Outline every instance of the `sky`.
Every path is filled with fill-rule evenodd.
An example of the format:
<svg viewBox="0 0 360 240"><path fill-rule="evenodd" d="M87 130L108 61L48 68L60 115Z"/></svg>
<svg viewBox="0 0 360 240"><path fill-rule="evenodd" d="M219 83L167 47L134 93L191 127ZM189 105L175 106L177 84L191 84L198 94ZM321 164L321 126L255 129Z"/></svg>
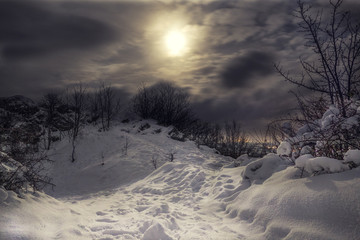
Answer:
<svg viewBox="0 0 360 240"><path fill-rule="evenodd" d="M36 98L48 92L59 91L70 85L81 82L91 87L102 81L113 84L127 98L134 94L141 84L151 85L161 81L168 81L186 89L191 93L194 110L200 118L217 122L236 120L242 122L243 126L249 129L264 127L268 122L285 114L294 107L295 99L288 91L298 91L297 87L285 82L273 67L274 63L280 63L286 69L296 71L298 67L298 57L309 54L304 45L305 41L303 35L298 31L297 20L292 14L297 5L295 0L266 0L211 1L207 0L179 1L164 0L160 1L80 1L29 1L0 1L0 96L23 95ZM360 12L358 3L354 0L348 0L345 5L355 12ZM319 0L310 2L315 5L320 5L327 1Z"/></svg>

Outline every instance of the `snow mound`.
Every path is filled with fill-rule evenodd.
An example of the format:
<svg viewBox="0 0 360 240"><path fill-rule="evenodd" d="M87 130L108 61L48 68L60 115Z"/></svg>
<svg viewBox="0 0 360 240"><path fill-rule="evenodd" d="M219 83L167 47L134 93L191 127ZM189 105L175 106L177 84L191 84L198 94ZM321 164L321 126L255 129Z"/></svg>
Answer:
<svg viewBox="0 0 360 240"><path fill-rule="evenodd" d="M265 181L261 184L253 184L247 187L243 182L230 192L224 189L217 192L217 196L226 196L217 199L222 202L219 208L231 219L238 219L247 225L247 232L252 232L249 238L243 239L254 239L258 240L269 239L308 239L327 240L360 239L360 230L359 226L360 214L360 205L357 199L360 197L360 192L354 190L354 184L360 184L359 176L360 170L357 168L349 171L338 173L314 176L306 178L299 178L300 172L298 168L289 167L282 171L279 171L273 174ZM227 175L236 182L235 173L233 169L224 169L221 175ZM225 178L223 182L229 181Z"/></svg>
<svg viewBox="0 0 360 240"><path fill-rule="evenodd" d="M162 240L170 240L174 239L170 237L165 233L163 226L161 224L157 223L147 229L144 234L142 238L142 240L155 240L153 239Z"/></svg>
<svg viewBox="0 0 360 240"><path fill-rule="evenodd" d="M259 180L255 183L260 183L268 178L275 172L282 170L287 167L287 164L284 159L277 155L272 153L271 153L262 158L254 161L250 163L246 166L244 171L242 175L244 179L250 179L251 181L255 180Z"/></svg>
<svg viewBox="0 0 360 240"><path fill-rule="evenodd" d="M311 174L318 173L335 173L344 171L349 170L349 166L344 164L343 162L339 160L326 157L318 157L314 158L309 154L305 154L307 155L303 155L296 159L295 163L296 163L295 167L302 168L306 171Z"/></svg>
<svg viewBox="0 0 360 240"><path fill-rule="evenodd" d="M295 167L301 168L301 169L305 168L306 164L309 159L313 158L313 155L309 154L306 154L302 155L295 160Z"/></svg>
<svg viewBox="0 0 360 240"><path fill-rule="evenodd" d="M285 141L281 142L277 149L277 154L281 156L290 156L292 149L291 144L289 142Z"/></svg>
<svg viewBox="0 0 360 240"><path fill-rule="evenodd" d="M169 153L173 153L175 160L178 154L176 147L177 141L170 139L168 135L169 128L162 127L155 124L151 121L138 121L112 127L111 131L99 132L97 127L87 126L78 140L76 144L76 160L72 163L70 159L72 149L68 139L64 139L60 142L54 144L54 148L49 153L50 158L55 162L49 172L53 179L55 186L54 191L50 188L45 189L46 193L56 197L72 196L79 195L90 194L123 186L144 178L154 170L153 159L155 160L158 168L169 160Z"/></svg>
<svg viewBox="0 0 360 240"><path fill-rule="evenodd" d="M234 160L234 164L229 166L230 167L246 166L247 165L252 161L255 159L253 158L251 158L247 155L249 154L242 154L242 155L238 157L238 158Z"/></svg>
<svg viewBox="0 0 360 240"><path fill-rule="evenodd" d="M360 150L349 150L345 153L344 158L344 162L347 163L351 163L351 162L357 165L360 165Z"/></svg>

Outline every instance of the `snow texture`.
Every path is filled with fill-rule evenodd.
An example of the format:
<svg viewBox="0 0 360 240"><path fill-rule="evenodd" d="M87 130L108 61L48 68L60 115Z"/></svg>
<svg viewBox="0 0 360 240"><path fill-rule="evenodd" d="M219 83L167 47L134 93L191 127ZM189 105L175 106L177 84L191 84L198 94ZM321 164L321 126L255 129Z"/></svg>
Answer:
<svg viewBox="0 0 360 240"><path fill-rule="evenodd" d="M157 126L151 121L149 129L138 131L143 122L130 123L116 126L108 132L99 132L94 128L87 128L77 143L77 160L72 164L70 159L71 147L66 139L56 144L50 155L54 161L49 172L57 185L54 191L47 188L45 192L25 193L21 199L14 193L0 188L0 239L108 239L152 239L173 240L204 239L210 240L231 239L250 239L254 240L275 239L348 240L360 238L360 192L356 190L360 183L360 168L338 173L300 178L300 169L289 166L281 156L270 154L261 159L254 159L246 165L233 168L225 167L232 163L230 159L214 153L213 149L196 147L191 141L181 142L170 139L167 134L171 129ZM334 171L340 170L339 160L314 158L308 155L303 155L305 164L297 158L299 165L313 164L314 168L319 166ZM176 149L174 162L168 162L165 154ZM154 156L159 162L158 168L154 171L151 161ZM126 153L124 149L125 138L130 143ZM155 130L162 128L161 132Z"/></svg>
<svg viewBox="0 0 360 240"><path fill-rule="evenodd" d="M349 150L345 153L344 158L344 162L347 163L348 163L352 162L357 165L360 165L360 150Z"/></svg>
<svg viewBox="0 0 360 240"><path fill-rule="evenodd" d="M343 161L326 157L319 157L311 158L313 157L309 154L305 154L307 155L303 155L296 159L295 164L296 162L296 167L303 168L309 173L313 174L314 173L334 173L341 172L347 170L349 170L349 166L343 163Z"/></svg>

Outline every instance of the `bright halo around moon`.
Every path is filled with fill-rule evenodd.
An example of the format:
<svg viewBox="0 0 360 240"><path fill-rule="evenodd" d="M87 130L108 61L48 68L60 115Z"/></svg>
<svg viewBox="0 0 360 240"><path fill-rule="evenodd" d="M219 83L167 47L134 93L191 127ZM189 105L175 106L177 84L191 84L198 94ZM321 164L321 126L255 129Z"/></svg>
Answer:
<svg viewBox="0 0 360 240"><path fill-rule="evenodd" d="M178 31L171 31L166 34L165 39L166 46L170 55L173 56L180 56L185 53L186 45L186 40L185 36L182 32Z"/></svg>

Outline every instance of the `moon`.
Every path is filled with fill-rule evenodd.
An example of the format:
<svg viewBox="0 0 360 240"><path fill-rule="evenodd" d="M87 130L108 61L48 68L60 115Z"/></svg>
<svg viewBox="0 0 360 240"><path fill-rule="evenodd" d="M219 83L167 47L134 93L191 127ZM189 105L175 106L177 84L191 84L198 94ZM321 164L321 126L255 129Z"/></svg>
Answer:
<svg viewBox="0 0 360 240"><path fill-rule="evenodd" d="M186 44L186 40L185 35L180 31L174 30L169 32L168 32L165 37L165 42L169 55L174 56L180 56L184 54L185 52Z"/></svg>

